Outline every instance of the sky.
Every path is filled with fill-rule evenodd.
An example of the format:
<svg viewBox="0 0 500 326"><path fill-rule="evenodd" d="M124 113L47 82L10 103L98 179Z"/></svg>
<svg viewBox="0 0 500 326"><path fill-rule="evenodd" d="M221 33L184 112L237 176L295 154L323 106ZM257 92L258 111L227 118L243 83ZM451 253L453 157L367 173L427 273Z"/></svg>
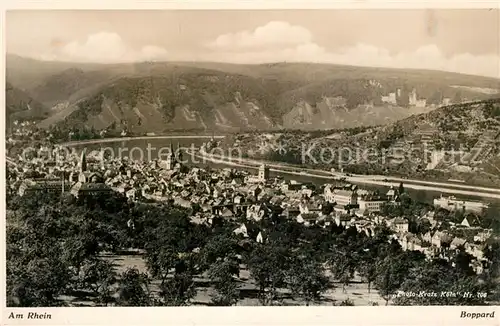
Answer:
<svg viewBox="0 0 500 326"><path fill-rule="evenodd" d="M7 11L6 16L6 47L8 53L44 60L61 61L111 63L144 61L209 61L239 63L297 62L317 62L352 65L401 68L434 69L500 78L500 9L350 9L324 10L160 10L140 11L136 10L64 11L49 10L41 11Z"/></svg>

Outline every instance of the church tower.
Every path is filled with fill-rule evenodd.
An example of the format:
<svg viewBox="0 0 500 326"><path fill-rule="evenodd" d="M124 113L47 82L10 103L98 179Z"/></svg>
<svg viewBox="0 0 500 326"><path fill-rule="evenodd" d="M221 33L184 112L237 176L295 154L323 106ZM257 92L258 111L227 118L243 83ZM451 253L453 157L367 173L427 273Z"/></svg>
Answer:
<svg viewBox="0 0 500 326"><path fill-rule="evenodd" d="M86 183L87 181L87 174L86 176L87 169L87 165L85 149L84 149L81 154L79 165L79 172L78 181L82 183Z"/></svg>
<svg viewBox="0 0 500 326"><path fill-rule="evenodd" d="M82 173L86 171L87 169L86 154L84 149L81 154L79 165L80 171Z"/></svg>
<svg viewBox="0 0 500 326"><path fill-rule="evenodd" d="M170 143L170 151L166 159L166 169L168 170L172 170L174 167L175 163L175 159L174 155L175 155L172 143Z"/></svg>
<svg viewBox="0 0 500 326"><path fill-rule="evenodd" d="M176 157L178 163L181 163L182 161L182 153L179 141L177 144L177 148Z"/></svg>
<svg viewBox="0 0 500 326"><path fill-rule="evenodd" d="M269 167L268 167L264 164L263 164L259 167L258 176L259 181L266 181L269 177Z"/></svg>

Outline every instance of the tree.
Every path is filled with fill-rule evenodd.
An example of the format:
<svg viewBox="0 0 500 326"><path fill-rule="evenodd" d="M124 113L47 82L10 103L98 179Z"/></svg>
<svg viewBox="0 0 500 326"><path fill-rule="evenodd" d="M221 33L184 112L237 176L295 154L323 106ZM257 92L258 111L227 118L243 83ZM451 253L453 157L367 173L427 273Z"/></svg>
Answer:
<svg viewBox="0 0 500 326"><path fill-rule="evenodd" d="M172 238L153 239L147 244L145 257L148 270L152 276L160 280L160 295L165 305L181 305L186 303L196 294L195 290L193 277L195 269L194 262L194 254L187 251L189 247L185 241L189 239L178 240L177 244L172 242L179 238L171 233L177 232L181 237L184 233L185 238L190 238L186 234L186 230L172 228L167 232L172 234ZM159 235L160 237L166 233L164 229ZM149 231L159 230L158 228Z"/></svg>
<svg viewBox="0 0 500 326"><path fill-rule="evenodd" d="M165 248L155 251L151 250L147 250L145 255L146 265L147 268L152 277L159 279L162 283L166 282L171 273L173 273L175 268L180 262L178 254L174 250L170 248Z"/></svg>
<svg viewBox="0 0 500 326"><path fill-rule="evenodd" d="M219 235L214 235L211 239L207 241L206 245L201 248L198 261L199 265L202 270L208 269L212 264L220 262L222 260L230 259L231 261L236 260L237 255L239 251L239 246L237 240L230 235L224 234L217 234Z"/></svg>
<svg viewBox="0 0 500 326"><path fill-rule="evenodd" d="M58 298L64 292L71 282L70 274L70 267L61 255L65 244L61 241L63 231L63 216L59 216L57 210L40 203L40 207L30 206L29 199L25 205L21 206L13 216L9 214L7 222L7 291L8 301L10 305L29 307L40 306L53 306L62 304Z"/></svg>
<svg viewBox="0 0 500 326"><path fill-rule="evenodd" d="M217 230L223 232L213 236L200 251L197 261L200 271L207 270L211 282L216 292L212 298L212 302L216 305L227 306L235 304L239 298L239 291L237 281L239 274L239 258L238 253L240 249L237 239L233 238L232 228L226 229L223 227Z"/></svg>
<svg viewBox="0 0 500 326"><path fill-rule="evenodd" d="M75 275L80 275L80 270L85 260L89 259L96 256L98 252L98 241L91 234L82 232L81 234L73 235L65 240L65 244L64 249L61 253L62 258L71 266L74 267Z"/></svg>
<svg viewBox="0 0 500 326"><path fill-rule="evenodd" d="M85 262L82 268L83 272L83 278L82 282L85 288L89 288L95 295L99 303L106 305L112 301L112 296L113 292L111 287L115 284L117 280L113 265L108 261L97 258L94 258Z"/></svg>
<svg viewBox="0 0 500 326"><path fill-rule="evenodd" d="M99 253L114 240L113 231L114 221L109 214L111 206L103 205L98 198L93 201L71 201L42 194L31 194L24 197L22 201L9 203L14 212L9 218L9 228L7 246L7 282L12 295L9 301L12 305L33 306L47 306L64 304L59 299L60 295L91 290L99 303L108 303L111 299L111 286L114 282L114 271L110 263L100 260ZM122 210L123 206L116 209Z"/></svg>
<svg viewBox="0 0 500 326"><path fill-rule="evenodd" d="M487 267L487 274L488 278L495 280L500 276L500 258L498 254L500 251L500 243L498 240L494 241L494 240L489 243L484 252L485 259L488 259L489 263Z"/></svg>
<svg viewBox="0 0 500 326"><path fill-rule="evenodd" d="M492 229L494 234L500 234L500 220L497 218L500 214L500 205L498 204L491 204L487 209L482 218L480 219L482 228L491 229Z"/></svg>
<svg viewBox="0 0 500 326"><path fill-rule="evenodd" d="M220 306L230 306L236 304L239 299L239 292L237 280L239 273L239 264L236 260L229 258L222 259L220 257L217 262L213 263L208 270L208 275L216 292L212 297L213 304Z"/></svg>
<svg viewBox="0 0 500 326"><path fill-rule="evenodd" d="M417 234L426 234L426 233L431 231L432 227L432 226L429 220L427 219L419 219L417 222Z"/></svg>
<svg viewBox="0 0 500 326"><path fill-rule="evenodd" d="M449 262L442 260L434 260L417 265L410 269L406 279L401 286L401 291L409 293L437 294L433 295L397 296L393 302L397 305L484 305L490 290L486 284L481 284L476 276L471 276L465 277L455 270ZM474 294L471 296L465 295L465 293Z"/></svg>
<svg viewBox="0 0 500 326"><path fill-rule="evenodd" d="M320 301L322 294L328 290L329 284L329 279L325 276L322 264L314 260L314 258L306 256L302 256L294 259L288 272L287 278L287 282L292 294L301 298L304 300L307 307L312 302L316 302Z"/></svg>
<svg viewBox="0 0 500 326"><path fill-rule="evenodd" d="M145 245L146 255L146 265L152 276L160 280L160 296L162 300L159 304L168 305L185 305L195 296L196 292L194 277L200 270L206 269L209 265L198 259L195 249L203 248L208 234L202 228L192 224L187 216L187 211L167 206L160 205L155 208L141 207L133 211L137 214L138 226L141 230L140 237ZM158 220L158 215L162 215L164 217Z"/></svg>
<svg viewBox="0 0 500 326"><path fill-rule="evenodd" d="M358 267L360 276L364 278L367 282L368 286L368 293L370 293L372 284L375 280L377 275L376 271L375 259L364 259L360 264L359 269Z"/></svg>
<svg viewBox="0 0 500 326"><path fill-rule="evenodd" d="M291 257L288 251L281 247L267 245L265 244L256 243L250 252L245 254L245 261L250 273L255 280L259 290L259 300L262 305L272 305L278 296L278 288L285 284L285 272L289 267L288 257Z"/></svg>
<svg viewBox="0 0 500 326"><path fill-rule="evenodd" d="M425 261L425 255L419 252L406 251L401 253L395 253L391 250L389 255L378 262L376 269L377 276L375 280L375 284L379 293L384 299L387 305L389 301L396 293L406 279L408 274L411 269Z"/></svg>
<svg viewBox="0 0 500 326"><path fill-rule="evenodd" d="M148 276L144 273L140 273L138 269L134 268L130 268L121 274L119 285L119 294L118 301L119 305L124 306L130 306L134 307L141 306L151 306L152 302L149 289L150 283Z"/></svg>
<svg viewBox="0 0 500 326"><path fill-rule="evenodd" d="M387 306L389 301L399 288L398 282L394 280L395 275L390 267L382 269L378 274L377 272L376 285L379 293L382 298L384 298Z"/></svg>
<svg viewBox="0 0 500 326"><path fill-rule="evenodd" d="M464 248L459 248L459 250L455 255L453 259L453 260L455 264L456 272L460 274L465 277L475 276L475 273L471 266L471 262L473 261L473 256L466 252L465 252Z"/></svg>
<svg viewBox="0 0 500 326"><path fill-rule="evenodd" d="M196 294L195 283L194 285L193 275L187 271L186 272L176 273L172 277L168 279L160 285L160 296L163 300L163 304L169 306L177 306L186 305Z"/></svg>
<svg viewBox="0 0 500 326"><path fill-rule="evenodd" d="M342 288L344 293L346 292L346 288L349 284L354 275L356 263L353 256L347 252L341 252L341 253L334 255L330 261L331 269L332 273L337 280L342 284ZM341 248L348 251L348 247L347 249Z"/></svg>
<svg viewBox="0 0 500 326"><path fill-rule="evenodd" d="M62 304L58 299L59 295L63 294L66 287L69 282L67 268L61 260L55 257L33 258L25 264L19 264L21 261L14 261L8 258L7 267L8 278L7 279L7 294L9 306L32 307L43 307L58 306Z"/></svg>
<svg viewBox="0 0 500 326"><path fill-rule="evenodd" d="M353 301L348 298L346 299L341 302L340 302L339 306L355 306Z"/></svg>

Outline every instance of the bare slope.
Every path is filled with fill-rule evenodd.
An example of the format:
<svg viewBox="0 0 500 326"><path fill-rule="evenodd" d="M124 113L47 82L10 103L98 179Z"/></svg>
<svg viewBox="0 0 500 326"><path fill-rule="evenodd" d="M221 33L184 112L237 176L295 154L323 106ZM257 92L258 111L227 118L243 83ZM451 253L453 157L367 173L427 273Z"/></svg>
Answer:
<svg viewBox="0 0 500 326"><path fill-rule="evenodd" d="M418 97L427 99L429 103L439 104L445 97L455 100L477 101L489 98L494 95L473 91L477 89L500 89L499 80L489 78L433 71L389 69L301 63L284 63L253 65L189 62L163 62L106 65L44 62L17 57L7 56L7 76L14 86L26 91L46 107L52 108L49 118L40 125L46 127L55 123L84 124L100 129L116 125L140 132L161 131L186 128L227 130L284 128L299 129L329 129L388 123L429 110L412 108L403 100L392 106L382 105L379 97L400 89L404 99L413 88L417 89Z"/></svg>

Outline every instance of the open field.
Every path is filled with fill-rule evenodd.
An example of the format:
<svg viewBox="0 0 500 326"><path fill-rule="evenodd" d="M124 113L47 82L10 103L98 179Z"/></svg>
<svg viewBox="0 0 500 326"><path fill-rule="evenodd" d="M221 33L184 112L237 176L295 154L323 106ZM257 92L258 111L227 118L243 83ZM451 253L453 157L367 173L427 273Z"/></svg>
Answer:
<svg viewBox="0 0 500 326"><path fill-rule="evenodd" d="M342 285L332 278L331 279L332 288L325 293L321 301L313 305L330 306L338 305L343 301L348 299L353 302L355 306L385 305L385 300L378 294L376 289L371 289L370 294L368 291L368 284L362 281L358 275L356 275L344 293L342 289ZM147 273L146 263L140 254L125 254L123 255L104 255L103 259L112 261L118 275L124 272L129 268L136 268L142 273ZM260 306L257 296L257 289L248 271L241 265L240 276L240 301L236 304L239 306ZM214 291L210 286L206 277L201 276L195 278L197 294L193 300L191 300L192 305L205 306L211 306L211 296ZM71 306L95 306L91 296L86 293L79 293L72 296L64 296L60 298ZM288 306L301 305L305 305L305 303L292 298L286 289L280 289L281 301L280 305ZM159 289L159 280L153 280L150 289L152 293L157 293ZM330 274L327 270L326 275Z"/></svg>
<svg viewBox="0 0 500 326"><path fill-rule="evenodd" d="M368 285L364 282L356 275L352 283L346 289L346 293L343 294L342 285L331 278L334 288L329 290L324 296L323 300L317 305L333 305L338 304L344 300L349 299L357 306L370 305L373 301L380 305L385 305L385 301L380 297L375 289L368 293ZM241 265L240 276L241 284L240 288L241 294L241 299L238 305L245 306L254 306L259 305L257 297L257 289L248 271ZM105 258L114 262L117 273L122 273L128 268L135 267L141 272L147 273L147 270L144 259L139 255L121 255L119 256L109 256ZM202 276L195 279L197 286L197 295L192 301L194 305L209 305L211 300L210 296L213 290L208 284L208 279ZM280 290L284 298L282 305L299 305L304 304L299 301L292 299L285 290ZM158 291L158 282L153 281L152 292Z"/></svg>

